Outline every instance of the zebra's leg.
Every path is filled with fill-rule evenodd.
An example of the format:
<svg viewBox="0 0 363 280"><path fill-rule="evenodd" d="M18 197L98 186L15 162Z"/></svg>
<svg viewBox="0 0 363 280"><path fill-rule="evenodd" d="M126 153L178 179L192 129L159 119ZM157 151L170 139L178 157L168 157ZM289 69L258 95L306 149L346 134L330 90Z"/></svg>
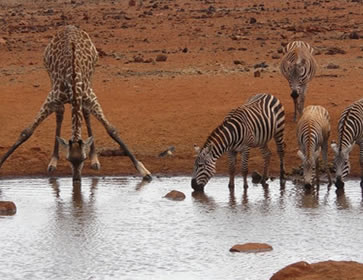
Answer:
<svg viewBox="0 0 363 280"><path fill-rule="evenodd" d="M280 162L280 186L284 186L285 185L284 174L285 176L284 163L284 151L285 145L284 141L283 130L280 130L280 131L276 133L274 137L276 144L277 148L277 152L279 156Z"/></svg>
<svg viewBox="0 0 363 280"><path fill-rule="evenodd" d="M297 117L298 103L298 97L294 97L296 98L293 97L294 104L294 112L293 121L295 122L297 121Z"/></svg>
<svg viewBox="0 0 363 280"><path fill-rule="evenodd" d="M361 142L360 145L360 161L361 177L361 182L360 184L363 192L363 142ZM363 193L362 194L363 196Z"/></svg>
<svg viewBox="0 0 363 280"><path fill-rule="evenodd" d="M266 181L268 177L269 166L271 157L271 152L267 145L264 146L260 148L264 159L264 168L263 172L262 181L261 182L263 186L267 186L266 183Z"/></svg>
<svg viewBox="0 0 363 280"><path fill-rule="evenodd" d="M247 189L248 187L247 179L248 171L248 167L249 153L249 149L247 146L242 152L242 174L244 182L244 188Z"/></svg>
<svg viewBox="0 0 363 280"><path fill-rule="evenodd" d="M322 149L322 153L324 164L324 169L327 174L328 177L329 187L332 183L330 170L328 164L328 141L327 138L323 145Z"/></svg>
<svg viewBox="0 0 363 280"><path fill-rule="evenodd" d="M99 170L100 168L100 162L99 162L95 146L94 141L93 141L90 147L89 158L90 156L91 164L91 168L95 170ZM93 134L91 126L90 115L90 111L87 109L83 109L83 116L84 116L87 128L88 134L89 137L93 136Z"/></svg>
<svg viewBox="0 0 363 280"><path fill-rule="evenodd" d="M229 176L229 189L234 189L235 183L234 184L235 174L235 169L237 156L237 152L233 151L229 151L228 154L228 158Z"/></svg>
<svg viewBox="0 0 363 280"><path fill-rule="evenodd" d="M51 159L48 166L48 172L52 172L56 170L57 164L59 157L59 142L57 139L57 137L60 137L61 132L61 128L63 119L64 111L64 105L61 105L57 108L56 113L56 136L53 152Z"/></svg>
<svg viewBox="0 0 363 280"><path fill-rule="evenodd" d="M320 183L320 172L319 168L320 170L319 161L319 157L316 159L315 168L316 184L319 189Z"/></svg>

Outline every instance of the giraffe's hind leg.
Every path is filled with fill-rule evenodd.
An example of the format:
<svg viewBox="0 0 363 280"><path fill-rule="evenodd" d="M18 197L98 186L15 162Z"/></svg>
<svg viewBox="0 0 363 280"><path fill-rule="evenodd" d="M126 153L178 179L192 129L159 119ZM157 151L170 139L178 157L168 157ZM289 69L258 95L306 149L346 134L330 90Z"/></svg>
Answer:
<svg viewBox="0 0 363 280"><path fill-rule="evenodd" d="M48 167L48 172L52 172L56 170L59 157L59 142L57 141L57 137L60 137L61 132L61 128L63 119L64 111L64 105L60 105L56 111L56 135L53 153L49 164Z"/></svg>
<svg viewBox="0 0 363 280"><path fill-rule="evenodd" d="M105 128L110 137L120 145L120 147L130 159L138 171L143 177L146 180L150 180L152 179L151 174L140 161L138 161L131 151L130 151L126 145L121 139L117 131L108 121L105 117L103 113L102 109L99 103L95 100L92 105L91 108L91 112L102 124Z"/></svg>
<svg viewBox="0 0 363 280"><path fill-rule="evenodd" d="M94 141L93 142L90 147L89 158L90 156L91 164L91 168L95 170L99 170L100 168L100 162L99 162L95 146ZM85 109L83 109L83 113L85 120L89 137L93 136L93 134L91 126L90 115L90 111Z"/></svg>
<svg viewBox="0 0 363 280"><path fill-rule="evenodd" d="M0 169L2 165L11 154L22 144L29 139L35 130L40 124L43 121L52 113L53 113L55 109L53 105L52 107L47 100L42 106L38 114L31 125L30 125L21 132L17 140L9 150L1 157L0 162Z"/></svg>

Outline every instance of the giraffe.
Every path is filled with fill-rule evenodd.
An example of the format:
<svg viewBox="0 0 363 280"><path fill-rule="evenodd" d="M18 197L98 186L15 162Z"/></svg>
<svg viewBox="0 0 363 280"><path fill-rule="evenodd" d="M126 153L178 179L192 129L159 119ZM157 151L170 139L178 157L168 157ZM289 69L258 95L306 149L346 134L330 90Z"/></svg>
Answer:
<svg viewBox="0 0 363 280"><path fill-rule="evenodd" d="M48 168L48 172L52 172L56 170L57 164L59 157L59 145L65 146L67 154L66 157L71 164L74 183L81 181L81 173L88 149L91 162L91 168L98 170L100 166L95 147L90 119L90 115L93 115L104 127L111 138L118 143L120 147L130 159L143 178L149 180L151 179L151 174L144 166L132 153L121 139L115 127L107 120L92 88L91 80L98 58L98 53L88 34L84 31L74 26L70 25L64 28L57 33L45 49L44 58L44 64L51 80L51 89L45 101L33 122L21 132L17 140L0 160L0 168L9 156L22 144L29 139L37 127L50 115L54 112L56 113L56 137L52 156ZM64 111L64 104L71 103L72 123L72 138L68 141L60 137ZM85 121L89 137L83 142L81 132L83 116Z"/></svg>

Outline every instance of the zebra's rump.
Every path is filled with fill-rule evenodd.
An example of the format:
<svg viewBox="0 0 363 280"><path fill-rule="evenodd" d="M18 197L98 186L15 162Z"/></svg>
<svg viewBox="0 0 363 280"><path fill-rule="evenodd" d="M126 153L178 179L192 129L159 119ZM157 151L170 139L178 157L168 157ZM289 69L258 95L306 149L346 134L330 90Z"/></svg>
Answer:
<svg viewBox="0 0 363 280"><path fill-rule="evenodd" d="M248 145L252 147L264 145L275 135L283 130L285 117L284 108L279 99L270 94L261 93L251 97L247 101L247 103L231 111L226 117L223 124L227 128L233 125L234 128L245 128L245 132L249 135L250 140Z"/></svg>
<svg viewBox="0 0 363 280"><path fill-rule="evenodd" d="M341 149L346 146L354 142L360 143L359 142L363 141L363 98L346 107L342 113L338 123L339 146L339 150L343 150Z"/></svg>
<svg viewBox="0 0 363 280"><path fill-rule="evenodd" d="M330 117L328 112L323 106L310 105L304 109L303 114L299 121L297 125L297 138L300 146L305 146L303 145L309 146L313 143L315 145L322 144L324 137L328 137L330 133Z"/></svg>

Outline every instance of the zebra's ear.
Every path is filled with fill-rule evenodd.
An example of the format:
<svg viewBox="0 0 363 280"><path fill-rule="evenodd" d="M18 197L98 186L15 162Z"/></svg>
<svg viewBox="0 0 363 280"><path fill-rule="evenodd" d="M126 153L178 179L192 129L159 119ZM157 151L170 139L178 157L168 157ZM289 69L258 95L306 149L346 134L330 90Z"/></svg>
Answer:
<svg viewBox="0 0 363 280"><path fill-rule="evenodd" d="M297 154L302 161L306 160L305 159L305 157L304 154L300 151L302 150L298 150Z"/></svg>
<svg viewBox="0 0 363 280"><path fill-rule="evenodd" d="M331 147L336 155L338 152L338 148L335 142L333 142L331 143Z"/></svg>

